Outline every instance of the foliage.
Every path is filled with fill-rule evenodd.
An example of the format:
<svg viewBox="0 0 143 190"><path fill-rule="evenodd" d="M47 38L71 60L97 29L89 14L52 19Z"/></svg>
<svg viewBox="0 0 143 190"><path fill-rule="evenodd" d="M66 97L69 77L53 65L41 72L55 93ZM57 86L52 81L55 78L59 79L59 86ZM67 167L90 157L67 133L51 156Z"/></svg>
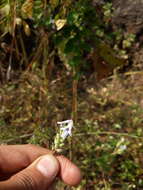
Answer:
<svg viewBox="0 0 143 190"><path fill-rule="evenodd" d="M70 71L75 69L79 76L82 72L84 67L88 67L89 61L88 57L95 51L97 52L96 56L98 56L108 64L108 67L112 69L118 66L122 67L126 62L121 59L128 59L127 50L130 48L135 38L134 34L124 34L122 30L116 30L112 27L111 22L113 11L112 3L109 1L103 4L98 2L94 3L92 1L88 0L83 1L79 0L75 2L71 1L55 0L50 2L38 0L26 0L16 1L2 0L0 7L0 14L2 15L0 23L0 27L2 48L1 54L5 54L4 62L5 62L13 68L18 67L26 68L38 66L42 64L43 69L50 68L49 63L53 62L53 59L59 59ZM9 78L10 78L10 71L7 70ZM8 51L7 46L11 46ZM8 37L10 40L6 41ZM92 60L97 58L93 57Z"/></svg>
<svg viewBox="0 0 143 190"><path fill-rule="evenodd" d="M9 144L14 143L28 143L39 144L44 147L51 148L57 129L56 122L68 119L73 118L76 125L72 139L68 140L65 149L65 154L81 167L83 174L83 180L79 187L69 189L94 189L98 190L123 189L143 189L143 183L142 150L143 146L142 135L143 120L142 85L143 79L141 75L137 73L130 76L122 75L121 77L116 75L100 82L96 80L97 85L95 88L95 82L87 68L95 65L96 72L103 71L99 66L103 62L111 72L116 66L123 67L128 59L128 53L135 39L135 35L125 33L121 30L113 28L111 22L114 9L113 10L112 1L84 0L52 0L48 1L44 0L1 0L0 5L0 79L1 83L0 96L0 102L1 106L0 115L0 142ZM64 185L59 183L57 189L65 189ZM81 74L86 75L80 78Z"/></svg>

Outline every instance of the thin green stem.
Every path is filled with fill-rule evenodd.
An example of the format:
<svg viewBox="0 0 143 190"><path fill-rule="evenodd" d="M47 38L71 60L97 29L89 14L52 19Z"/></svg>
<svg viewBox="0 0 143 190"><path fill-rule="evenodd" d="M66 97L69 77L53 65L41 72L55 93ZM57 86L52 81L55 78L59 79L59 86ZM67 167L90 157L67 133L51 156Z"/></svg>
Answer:
<svg viewBox="0 0 143 190"><path fill-rule="evenodd" d="M101 131L103 132L96 132L82 133L78 133L74 135L76 136L80 136L93 135L112 135L121 136L125 136L133 138L143 138L143 137L138 137L140 136L125 133L111 132Z"/></svg>
<svg viewBox="0 0 143 190"><path fill-rule="evenodd" d="M32 133L28 134L26 134L12 138L5 140L0 140L0 144L5 144L13 142L16 140L17 140L30 137L34 134Z"/></svg>

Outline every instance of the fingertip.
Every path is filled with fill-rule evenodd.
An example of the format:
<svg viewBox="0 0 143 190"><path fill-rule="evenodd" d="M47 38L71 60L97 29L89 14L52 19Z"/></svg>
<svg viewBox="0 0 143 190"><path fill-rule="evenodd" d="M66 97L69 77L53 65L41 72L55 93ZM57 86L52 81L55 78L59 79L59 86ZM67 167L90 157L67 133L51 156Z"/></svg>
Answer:
<svg viewBox="0 0 143 190"><path fill-rule="evenodd" d="M47 179L52 180L56 177L59 171L59 163L57 159L51 154L49 154L42 156L39 160L38 158L38 163L35 164L37 164L36 167L38 171L40 171L41 174L47 178Z"/></svg>
<svg viewBox="0 0 143 190"><path fill-rule="evenodd" d="M82 177L80 169L78 167L65 157L63 156L57 156L58 161L59 159L60 167L60 176L63 182L69 185L74 186L78 185L81 181Z"/></svg>

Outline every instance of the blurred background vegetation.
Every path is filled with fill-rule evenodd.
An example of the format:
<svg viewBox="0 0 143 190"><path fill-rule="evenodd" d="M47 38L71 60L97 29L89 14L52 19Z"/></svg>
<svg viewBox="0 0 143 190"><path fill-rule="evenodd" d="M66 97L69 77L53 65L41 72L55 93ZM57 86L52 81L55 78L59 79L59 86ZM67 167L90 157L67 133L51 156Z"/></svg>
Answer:
<svg viewBox="0 0 143 190"><path fill-rule="evenodd" d="M28 143L37 144L50 149L57 130L56 122L72 118L75 124L72 138L67 140L64 154L76 163L81 169L83 173L83 179L79 187L74 188L68 187L61 183L57 184L57 189L98 190L130 190L134 189L139 190L143 189L143 98L142 93L143 89L142 48L140 44L140 36L132 30L128 30L122 25L117 26L114 21L117 17L114 17L115 13L114 1L110 0L79 0L75 1L71 0L0 0L0 88L0 144L21 144Z"/></svg>

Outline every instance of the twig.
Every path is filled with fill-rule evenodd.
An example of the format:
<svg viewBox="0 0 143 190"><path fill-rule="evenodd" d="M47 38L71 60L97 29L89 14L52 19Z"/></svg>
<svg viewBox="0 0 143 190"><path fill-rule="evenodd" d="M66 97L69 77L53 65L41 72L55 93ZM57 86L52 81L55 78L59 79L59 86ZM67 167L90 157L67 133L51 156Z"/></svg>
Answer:
<svg viewBox="0 0 143 190"><path fill-rule="evenodd" d="M4 143L9 143L16 140L25 138L30 137L34 134L32 133L28 134L26 134L19 136L9 139L5 140L0 140L0 144L4 144L2 143L6 144Z"/></svg>
<svg viewBox="0 0 143 190"><path fill-rule="evenodd" d="M143 74L143 71L133 71L131 72L127 72L123 74L125 75L132 75L139 74Z"/></svg>
<svg viewBox="0 0 143 190"><path fill-rule="evenodd" d="M77 123L77 111L78 103L77 99L78 95L77 92L78 80L74 78L76 73L76 70L73 70L73 75L72 90L72 121L73 119L75 126ZM72 138L72 136L69 141L69 145L70 149L69 153L70 155L70 159L72 159L73 150L72 145L73 145Z"/></svg>
<svg viewBox="0 0 143 190"><path fill-rule="evenodd" d="M133 138L143 138L143 137L140 137L135 135L124 133L112 132L108 132L104 131L102 132L97 132L83 133L79 133L75 134L75 136L79 136L92 135L112 135L121 136L125 136Z"/></svg>
<svg viewBox="0 0 143 190"><path fill-rule="evenodd" d="M10 20L11 18L10 23L11 27L12 41L10 47L11 45L10 50L9 65L6 73L6 77L7 81L9 81L11 77L12 62L13 54L14 45L15 33L16 21L15 23L16 17L16 1L12 1L14 2L11 2L10 7L10 13L11 11Z"/></svg>
<svg viewBox="0 0 143 190"><path fill-rule="evenodd" d="M28 58L27 53L25 47L25 46L21 32L19 32L19 38L22 50L24 58L25 63L28 65Z"/></svg>
<svg viewBox="0 0 143 190"><path fill-rule="evenodd" d="M77 79L73 79L73 88L72 86L73 90L72 107L72 118L76 126L77 120L77 103L78 105L77 98L77 90L78 80Z"/></svg>
<svg viewBox="0 0 143 190"><path fill-rule="evenodd" d="M121 73L107 77L107 79L112 79L118 76L128 76L132 75L141 74L142 76L143 72L143 71L133 71L129 72Z"/></svg>

